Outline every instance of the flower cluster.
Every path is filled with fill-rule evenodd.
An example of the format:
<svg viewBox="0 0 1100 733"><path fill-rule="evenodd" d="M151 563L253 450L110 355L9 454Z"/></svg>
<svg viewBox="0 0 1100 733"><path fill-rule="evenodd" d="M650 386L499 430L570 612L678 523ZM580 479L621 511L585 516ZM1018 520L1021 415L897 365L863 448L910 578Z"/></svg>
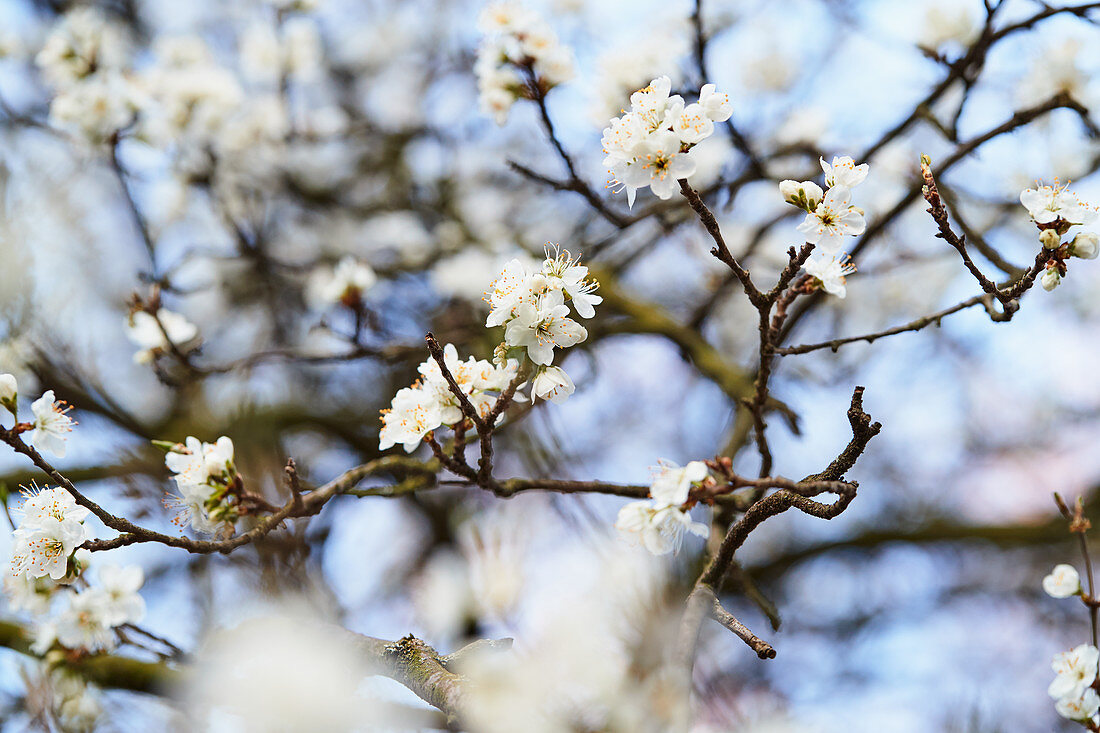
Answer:
<svg viewBox="0 0 1100 733"><path fill-rule="evenodd" d="M50 105L50 122L61 128L79 132L94 140L103 140L132 121L138 104L138 92L127 77L124 67L127 57L126 39L120 29L108 21L99 11L89 7L80 7L68 12L52 30L35 59L45 79L58 90Z"/></svg>
<svg viewBox="0 0 1100 733"><path fill-rule="evenodd" d="M592 318L603 297L595 294L599 284L588 276L588 268L566 251L548 245L541 269L537 271L528 268L518 259L510 261L488 290L485 298L491 308L486 323L487 327L505 326L504 342L497 349L499 355L531 360L535 366L532 388L534 396L559 403L573 393L575 388L573 381L560 367L553 366L554 348L566 348L587 340L587 330L570 316L570 305L580 318Z"/></svg>
<svg viewBox="0 0 1100 733"><path fill-rule="evenodd" d="M716 93L714 84L706 84L701 88L698 100L688 105L680 95L670 95L671 81L666 75L651 81L650 85L633 93L630 98L631 109L613 120L603 133L604 166L610 171L614 185L625 188L631 207L634 202L637 190L648 186L661 199L669 199L679 187L678 181L689 177L696 172L696 161L691 154L694 146L714 133L714 123L728 120L733 112L727 96Z"/></svg>
<svg viewBox="0 0 1100 733"><path fill-rule="evenodd" d="M61 594L65 602L61 610L37 628L33 650L41 655L56 643L68 649L92 651L111 650L118 642L114 629L121 626L140 622L144 617L146 608L144 600L138 593L144 581L144 572L139 566L103 566L96 569L97 581L80 591Z"/></svg>
<svg viewBox="0 0 1100 733"><path fill-rule="evenodd" d="M382 410L382 428L380 432L380 449L384 450L401 443L407 452L412 452L428 434L442 426L453 426L464 420L460 404L435 360L430 357L417 367L421 378L411 386L398 390L389 409ZM447 344L444 349L444 362L458 386L481 417L486 417L496 402L496 395L505 389L518 373L518 362L511 359L500 365L470 357L464 362L460 360L454 344Z"/></svg>
<svg viewBox="0 0 1100 733"><path fill-rule="evenodd" d="M1097 679L1100 652L1093 645L1083 644L1071 650L1054 655L1052 668L1056 676L1048 688L1048 694L1056 700L1056 710L1064 718L1085 723L1092 723L1100 710L1100 696L1093 686Z"/></svg>
<svg viewBox="0 0 1100 733"><path fill-rule="evenodd" d="M1056 654L1053 659L1052 666L1057 678L1049 685L1048 692L1056 701L1056 710L1063 717L1091 726L1100 710L1100 698L1094 686L1098 679L1098 665L1100 654L1095 646L1082 644L1072 650ZM1073 566L1059 563L1042 581L1042 587L1047 594L1055 598L1061 599L1082 595L1080 576Z"/></svg>
<svg viewBox="0 0 1100 733"><path fill-rule="evenodd" d="M61 488L36 488L27 492L22 508L23 518L13 534L14 541L10 574L31 581L46 577L58 581L73 575L74 554L77 548L92 535L84 522L90 513L87 508L78 505L70 493Z"/></svg>
<svg viewBox="0 0 1100 733"><path fill-rule="evenodd" d="M650 489L650 500L631 502L621 508L615 526L623 534L637 540L653 554L660 555L677 551L682 543L685 531L705 538L708 533L707 525L692 521L684 505L688 503L691 489L708 480L709 470L703 461L693 461L682 467L670 462L662 461L653 470L654 474Z"/></svg>
<svg viewBox="0 0 1100 733"><path fill-rule="evenodd" d="M188 437L184 444L171 445L165 459L166 466L173 472L179 493L170 499L182 509L177 521L178 525L187 522L197 531L212 534L230 535L239 516L237 503L240 481L234 463L234 447L230 438L222 436L214 443L204 443L193 437Z"/></svg>
<svg viewBox="0 0 1100 733"><path fill-rule="evenodd" d="M1022 191L1019 199L1040 231L1039 240L1049 256L1040 279L1042 286L1048 291L1055 289L1067 272L1066 260L1071 257L1094 259L1100 251L1100 235L1094 232L1078 232L1071 238L1065 237L1073 227L1092 224L1098 219L1098 212L1096 208L1082 201L1065 186L1059 186L1056 180L1055 185L1042 185Z"/></svg>
<svg viewBox="0 0 1100 733"><path fill-rule="evenodd" d="M133 355L134 362L140 364L148 364L169 351L176 350L185 353L199 345L199 329L183 316L164 308L159 308L154 315L141 309L130 314L126 321L126 335L140 349Z"/></svg>
<svg viewBox="0 0 1100 733"><path fill-rule="evenodd" d="M538 14L512 0L505 0L489 4L480 14L479 27L486 35L478 50L475 66L481 107L484 113L493 116L497 124L504 124L512 104L520 98L539 98L552 88L573 78L575 72L572 51L560 42L552 30Z"/></svg>
<svg viewBox="0 0 1100 733"><path fill-rule="evenodd" d="M780 193L786 202L807 212L805 218L798 228L808 243L814 244L817 248L805 265L805 271L813 278L814 286L842 298L846 295L845 277L856 270L843 252L845 237L861 235L866 227L863 211L851 204L851 189L865 180L869 171L868 163L857 165L850 156L836 156L830 164L822 158L820 162L824 173L825 189L811 181L784 180L779 185Z"/></svg>

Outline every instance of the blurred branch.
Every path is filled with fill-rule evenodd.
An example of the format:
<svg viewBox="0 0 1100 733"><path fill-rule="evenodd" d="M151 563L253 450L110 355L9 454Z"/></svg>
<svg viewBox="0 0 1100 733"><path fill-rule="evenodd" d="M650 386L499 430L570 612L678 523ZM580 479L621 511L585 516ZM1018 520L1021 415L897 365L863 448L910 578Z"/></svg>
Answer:
<svg viewBox="0 0 1100 733"><path fill-rule="evenodd" d="M478 641L448 656L444 656L412 634L394 642L359 634L341 629L348 641L364 658L372 673L388 677L404 685L422 699L442 711L451 723L458 719L469 684L467 678L449 670L447 665L454 665L472 654L487 650L507 650L511 645L511 639ZM117 655L67 653L59 655L56 651L48 653L46 661L59 664L80 674L101 687L162 695L185 682L190 670L160 662L149 662ZM16 622L0 621L0 645L25 655L40 658L31 651L32 631Z"/></svg>
<svg viewBox="0 0 1100 733"><path fill-rule="evenodd" d="M103 654L83 654L73 653L61 655L52 651L48 656L50 662L56 662L67 668L79 673L88 680L102 687L154 694L164 694L182 680L178 668L162 663L145 661L123 656ZM30 650L34 635L30 629L14 622L0 621L0 647L8 648L28 656L39 657Z"/></svg>

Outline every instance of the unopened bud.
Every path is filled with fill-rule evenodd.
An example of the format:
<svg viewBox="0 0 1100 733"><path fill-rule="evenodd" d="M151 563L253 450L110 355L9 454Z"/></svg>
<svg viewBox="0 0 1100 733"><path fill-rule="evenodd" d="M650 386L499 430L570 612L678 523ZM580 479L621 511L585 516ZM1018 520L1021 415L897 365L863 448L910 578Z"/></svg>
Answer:
<svg viewBox="0 0 1100 733"><path fill-rule="evenodd" d="M1040 234L1039 239L1044 248L1049 249L1057 249L1060 245L1060 237L1057 232L1051 229L1043 229Z"/></svg>
<svg viewBox="0 0 1100 733"><path fill-rule="evenodd" d="M812 213L823 198L823 190L815 183L811 181L800 182L792 180L785 180L779 183L780 192L786 202L805 210Z"/></svg>
<svg viewBox="0 0 1100 733"><path fill-rule="evenodd" d="M1069 251L1072 256L1084 259L1095 259L1100 251L1100 236L1093 232L1083 232L1078 234L1070 244Z"/></svg>
<svg viewBox="0 0 1100 733"><path fill-rule="evenodd" d="M1054 290L1061 282L1061 275L1056 267L1048 267L1041 276L1040 281L1043 288L1048 291Z"/></svg>
<svg viewBox="0 0 1100 733"><path fill-rule="evenodd" d="M17 382L15 377L10 374L0 374L0 404L6 408L14 415L16 414L17 394Z"/></svg>

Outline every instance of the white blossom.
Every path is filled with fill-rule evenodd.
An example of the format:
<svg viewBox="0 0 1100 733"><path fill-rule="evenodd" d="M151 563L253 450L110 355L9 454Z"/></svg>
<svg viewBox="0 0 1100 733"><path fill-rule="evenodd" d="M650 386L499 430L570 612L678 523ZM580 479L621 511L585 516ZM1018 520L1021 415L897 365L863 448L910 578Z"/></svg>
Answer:
<svg viewBox="0 0 1100 733"><path fill-rule="evenodd" d="M1080 592L1080 576L1074 567L1067 564L1060 564L1055 566L1051 573L1043 578L1042 585L1045 592L1055 598L1065 598L1075 595Z"/></svg>
<svg viewBox="0 0 1100 733"><path fill-rule="evenodd" d="M311 288L316 301L326 304L336 304L340 303L351 306L359 303L364 293L377 282L377 275L370 266L349 255L341 259L333 270L320 270L311 282Z"/></svg>
<svg viewBox="0 0 1100 733"><path fill-rule="evenodd" d="M925 13L919 43L926 48L935 50L947 43L952 42L962 47L969 46L980 28L970 7L951 0L927 7Z"/></svg>
<svg viewBox="0 0 1100 733"><path fill-rule="evenodd" d="M112 627L130 623L139 623L144 617L146 608L144 600L138 592L144 582L144 573L140 566L102 566L97 569L98 585L92 592L99 594L100 611L104 622Z"/></svg>
<svg viewBox="0 0 1100 733"><path fill-rule="evenodd" d="M593 280L588 279L588 268L580 264L580 257L573 258L567 250L559 250L548 246L542 272L546 279L546 287L551 290L563 291L579 316L583 318L592 318L595 313L594 306L603 302L602 296L593 294L599 285ZM554 257L550 256L553 251Z"/></svg>
<svg viewBox="0 0 1100 733"><path fill-rule="evenodd" d="M428 433L442 426L442 411L437 397L426 390L416 387L407 387L398 391L392 401L390 408L382 410L382 419L383 425L379 435L379 448L384 451L396 444L401 444L407 452L412 452Z"/></svg>
<svg viewBox="0 0 1100 733"><path fill-rule="evenodd" d="M1094 645L1082 644L1072 650L1055 654L1051 667L1057 676L1048 688L1048 693L1052 698L1059 699L1066 698L1079 699L1097 678L1097 670L1100 653Z"/></svg>
<svg viewBox="0 0 1100 733"><path fill-rule="evenodd" d="M726 96L715 93L713 85L707 84L701 89L699 101L685 106L683 98L678 95L670 95L671 81L667 75L652 80L650 85L633 93L630 98L632 108L619 117L612 119L603 133L604 164L612 174L614 184L626 189L629 205L633 205L637 190L648 187L660 198L668 199L680 188L679 182L695 173L697 165L691 151L695 145L713 134L714 122L729 119L731 109Z"/></svg>
<svg viewBox="0 0 1100 733"><path fill-rule="evenodd" d="M677 551L681 546L685 531L701 537L708 536L708 530L705 524L692 521L689 514L676 507L659 508L649 501L639 501L629 503L620 509L615 526L625 536L640 542L647 550L656 555L662 555Z"/></svg>
<svg viewBox="0 0 1100 733"><path fill-rule="evenodd" d="M456 348L451 344L444 346L444 362L459 388L465 394L481 417L485 417L491 410L497 398L488 393L503 391L515 376L518 369L518 363L513 360L499 366L485 360L478 360L471 356L464 362L459 359ZM417 368L423 379L421 388L435 399L440 412L440 424L450 426L463 420L461 407L457 397L452 391L435 359L429 358Z"/></svg>
<svg viewBox="0 0 1100 733"><path fill-rule="evenodd" d="M61 580L67 575L69 559L76 548L89 538L89 531L80 521L59 520L51 515L39 519L33 524L22 525L14 531L13 568L15 572L25 574L30 578L38 578L48 576L54 580Z"/></svg>
<svg viewBox="0 0 1100 733"><path fill-rule="evenodd" d="M1079 697L1063 697L1056 702L1055 708L1059 715L1067 719L1077 721L1091 721L1100 709L1100 696L1095 689L1087 688Z"/></svg>
<svg viewBox="0 0 1100 733"><path fill-rule="evenodd" d="M75 423L66 413L72 408L68 406L64 402L55 400L54 391L49 389L38 399L32 403L33 423L33 429L30 437L34 446L40 450L47 450L59 457L64 457L66 450L65 439Z"/></svg>
<svg viewBox="0 0 1100 733"><path fill-rule="evenodd" d="M128 317L126 325L128 338L140 348L133 358L135 363L144 364L152 362L156 357L171 349L173 345L182 352L186 352L196 344L199 335L198 328L182 315L161 307L155 316L145 311L136 311Z"/></svg>
<svg viewBox="0 0 1100 733"><path fill-rule="evenodd" d="M1020 195L1021 202L1037 224L1049 224L1061 219L1071 224L1086 225L1096 221L1098 214L1097 210L1068 191L1068 186L1059 186L1056 181L1055 185L1044 185L1023 190Z"/></svg>
<svg viewBox="0 0 1100 733"><path fill-rule="evenodd" d="M229 487L236 480L236 470L234 464L234 447L231 439L225 436L220 437L215 443L205 443L189 435L184 444L175 446L165 456L166 467L173 473L179 493L170 497L170 501L180 507L181 511L175 522L179 524L189 523L196 531L213 534L231 532L237 517L228 492Z"/></svg>
<svg viewBox="0 0 1100 733"><path fill-rule="evenodd" d="M511 0L492 3L485 7L479 17L478 26L486 34L478 48L474 69L477 79L480 105L483 112L492 116L498 124L503 124L513 103L520 98L543 93L575 76L575 64L572 51L561 43L553 31L538 14ZM526 74L531 74L539 91L531 89Z"/></svg>
<svg viewBox="0 0 1100 733"><path fill-rule="evenodd" d="M808 212L805 219L798 227L798 231L803 233L806 241L818 245L825 253L834 253L841 249L845 236L856 236L864 232L866 225L862 212L850 205L851 191L842 185L835 185L827 191L813 212Z"/></svg>
<svg viewBox="0 0 1100 733"><path fill-rule="evenodd" d="M119 69L126 61L125 40L119 27L111 22L97 9L87 6L73 8L53 27L36 57L35 62L49 82L58 87L63 87L100 71Z"/></svg>
<svg viewBox="0 0 1100 733"><path fill-rule="evenodd" d="M869 166L866 162L857 166L850 156L835 156L830 164L820 157L820 163L823 170L826 187L841 186L851 189L865 180L869 171Z"/></svg>
<svg viewBox="0 0 1100 733"><path fill-rule="evenodd" d="M47 577L37 578L31 577L25 573L17 573L13 567L9 567L3 578L3 595L10 610L17 612L23 611L36 616L44 614L49 610L51 599L55 589L59 586Z"/></svg>
<svg viewBox="0 0 1100 733"><path fill-rule="evenodd" d="M54 630L57 642L68 649L83 649L89 651L111 650L116 644L117 640L112 628L105 615L106 608L101 595L92 589L74 594L68 594L69 605L58 616L54 622Z"/></svg>
<svg viewBox="0 0 1100 733"><path fill-rule="evenodd" d="M103 712L96 687L86 681L80 674L62 668L52 670L50 677L52 689L52 703L63 733L85 733L94 729Z"/></svg>
<svg viewBox="0 0 1100 733"><path fill-rule="evenodd" d="M650 489L650 495L654 501L655 506L659 508L670 507L678 507L687 502L691 486L703 481L708 475L709 469L703 461L693 461L682 467L668 461L661 461L653 470L653 478Z"/></svg>
<svg viewBox="0 0 1100 733"><path fill-rule="evenodd" d="M824 253L814 253L806 262L804 266L806 273L812 276L817 284L826 292L842 299L846 297L846 276L856 271L855 266L847 258L847 254L831 255Z"/></svg>
<svg viewBox="0 0 1100 733"><path fill-rule="evenodd" d="M132 122L141 103L140 95L129 79L121 73L110 71L101 71L59 90L50 105L49 118L53 126L82 136L93 142L100 142L106 140Z"/></svg>
<svg viewBox="0 0 1100 733"><path fill-rule="evenodd" d="M732 107L726 94L720 94L716 92L716 84L704 84L701 88L698 103L702 108L705 115L711 120L717 122L723 122L729 119L732 114Z"/></svg>
<svg viewBox="0 0 1100 733"><path fill-rule="evenodd" d="M575 390L574 382L564 370L556 366L544 366L539 369L532 380L532 391L536 397L558 404L564 402Z"/></svg>
<svg viewBox="0 0 1100 733"><path fill-rule="evenodd" d="M549 365L553 362L554 347L565 348L584 341L587 337L587 330L569 317L570 309L563 303L563 297L559 291L550 290L544 292L536 303L525 301L520 304L513 317L506 325L505 342L508 346L526 348L528 358L536 364Z"/></svg>
<svg viewBox="0 0 1100 733"><path fill-rule="evenodd" d="M12 554L11 574L24 576L31 581L48 576L55 581L68 580L69 564L77 547L92 536L83 521L91 514L88 509L77 504L72 495L63 488L45 488L28 490L20 509L23 515L19 525L13 533L14 543Z"/></svg>

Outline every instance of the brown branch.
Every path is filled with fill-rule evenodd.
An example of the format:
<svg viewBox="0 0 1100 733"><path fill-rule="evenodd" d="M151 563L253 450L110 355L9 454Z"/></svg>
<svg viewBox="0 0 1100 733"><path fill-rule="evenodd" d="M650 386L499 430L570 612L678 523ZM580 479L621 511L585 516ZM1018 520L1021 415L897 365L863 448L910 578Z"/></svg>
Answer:
<svg viewBox="0 0 1100 733"><path fill-rule="evenodd" d="M715 247L711 250L711 254L729 267L741 283L750 301L755 306L760 307L766 303L765 295L759 291L753 283L750 274L733 256L725 242L718 222L697 191L684 179L679 182L682 193L715 243Z"/></svg>
<svg viewBox="0 0 1100 733"><path fill-rule="evenodd" d="M981 294L970 298L943 310L919 318L906 324L863 335L840 338L818 343L776 348L775 355L788 355L803 354L823 349L830 349L835 353L842 345L863 341L871 343L878 339L911 331L918 331L932 325L940 326L944 318L977 305L983 305L991 314L1002 315L992 310L993 295Z"/></svg>
<svg viewBox="0 0 1100 733"><path fill-rule="evenodd" d="M714 597L712 614L713 618L731 631L745 642L757 654L760 659L771 659L776 657L776 651L772 646L755 635L743 624L723 607L718 599Z"/></svg>
<svg viewBox="0 0 1100 733"><path fill-rule="evenodd" d="M485 427L484 421L472 404L466 394L459 385L446 364L443 349L431 332L424 337L430 354L436 362L450 390L458 401L462 413L478 428L479 434Z"/></svg>

